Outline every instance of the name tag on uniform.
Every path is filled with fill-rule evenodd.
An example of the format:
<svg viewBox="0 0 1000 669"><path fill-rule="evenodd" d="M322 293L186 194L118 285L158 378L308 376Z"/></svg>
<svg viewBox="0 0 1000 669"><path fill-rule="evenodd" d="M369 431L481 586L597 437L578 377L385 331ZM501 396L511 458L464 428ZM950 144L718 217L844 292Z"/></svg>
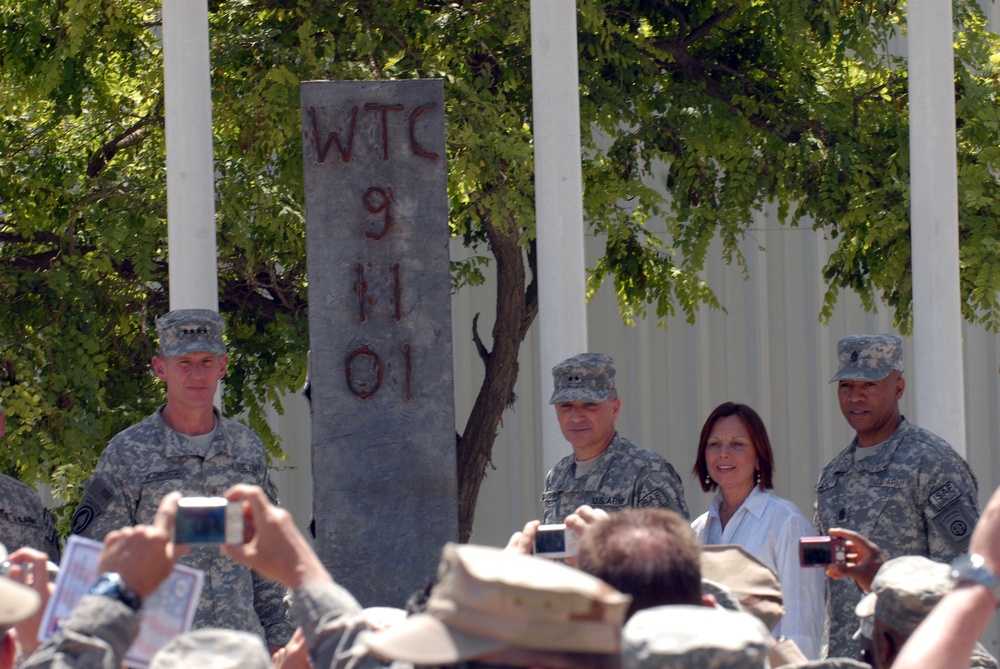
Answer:
<svg viewBox="0 0 1000 669"><path fill-rule="evenodd" d="M886 487L900 489L908 487L910 484L910 480L891 477L883 477L871 476L869 479L869 485L876 487Z"/></svg>

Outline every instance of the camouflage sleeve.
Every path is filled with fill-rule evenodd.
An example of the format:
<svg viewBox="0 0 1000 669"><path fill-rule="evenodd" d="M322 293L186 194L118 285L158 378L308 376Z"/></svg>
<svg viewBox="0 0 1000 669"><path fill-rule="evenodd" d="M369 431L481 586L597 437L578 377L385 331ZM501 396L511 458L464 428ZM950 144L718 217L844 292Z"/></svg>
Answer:
<svg viewBox="0 0 1000 669"><path fill-rule="evenodd" d="M649 462L636 482L635 493L635 506L640 507L657 507L668 508L678 513L686 520L690 520L690 514L685 500L682 481L673 466L666 462L655 462Z"/></svg>
<svg viewBox="0 0 1000 669"><path fill-rule="evenodd" d="M61 554L58 534L56 528L54 518L50 510L45 510L44 517L45 544L44 551L48 554L51 561L58 565L60 561Z"/></svg>
<svg viewBox="0 0 1000 669"><path fill-rule="evenodd" d="M923 513L927 524L929 558L946 563L967 550L973 529L979 517L978 486L974 476L965 461L956 454L954 458L944 462L921 488L922 491L930 491L924 503Z"/></svg>
<svg viewBox="0 0 1000 669"><path fill-rule="evenodd" d="M283 646L287 644L294 632L294 628L290 621L288 605L286 598L286 588L279 583L267 580L253 572L254 608L264 629L266 642L270 646Z"/></svg>
<svg viewBox="0 0 1000 669"><path fill-rule="evenodd" d="M73 533L102 542L107 532L136 524L137 520L134 516L133 492L126 482L131 480L127 466L120 457L106 448L99 461L92 476L85 482L84 493L72 519L71 529Z"/></svg>
<svg viewBox="0 0 1000 669"><path fill-rule="evenodd" d="M292 605L292 615L296 624L303 629L313 667L328 669L382 669L386 667L406 666L401 663L383 662L365 650L359 638L370 629L364 617L362 608L350 593L339 585L331 583L308 583L295 592Z"/></svg>
<svg viewBox="0 0 1000 669"><path fill-rule="evenodd" d="M265 631L265 638L268 646L283 646L287 644L294 632L294 627L291 623L286 588L279 583L262 578L256 572L252 572L254 596L254 608ZM261 482L264 490L272 504L279 505L277 493L270 476L266 475Z"/></svg>
<svg viewBox="0 0 1000 669"><path fill-rule="evenodd" d="M138 634L139 626L139 615L124 604L111 598L98 595L89 595L82 598L70 616L61 621L59 631L27 658L21 666L22 669L69 669L83 667L98 669L117 669L122 666L125 654Z"/></svg>

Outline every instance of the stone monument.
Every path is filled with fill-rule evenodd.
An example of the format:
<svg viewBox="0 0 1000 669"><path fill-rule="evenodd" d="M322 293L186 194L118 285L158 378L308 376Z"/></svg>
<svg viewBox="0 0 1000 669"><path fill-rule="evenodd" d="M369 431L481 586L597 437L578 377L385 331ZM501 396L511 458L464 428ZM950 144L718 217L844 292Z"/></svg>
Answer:
<svg viewBox="0 0 1000 669"><path fill-rule="evenodd" d="M314 513L317 552L337 580L366 605L402 606L408 596L433 576L443 543L457 539L456 428L454 414L448 213L443 88L440 79L372 82L303 82L301 88L307 236Z"/></svg>

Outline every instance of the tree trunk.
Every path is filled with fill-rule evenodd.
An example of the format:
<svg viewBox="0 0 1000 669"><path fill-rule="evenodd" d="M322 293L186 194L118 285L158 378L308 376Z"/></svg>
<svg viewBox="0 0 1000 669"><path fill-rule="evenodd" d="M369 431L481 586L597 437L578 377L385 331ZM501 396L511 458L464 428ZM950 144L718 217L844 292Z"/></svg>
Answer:
<svg viewBox="0 0 1000 669"><path fill-rule="evenodd" d="M503 413L514 401L513 389L518 375L518 355L520 347L538 311L534 241L526 252L518 243L520 228L512 221L504 230L484 222L484 226L496 263L497 273L496 318L492 333L493 347L489 352L479 339L474 320L473 336L485 365L485 376L463 433L457 443L459 533L461 542L467 542L471 536L478 495ZM531 284L526 286L527 268L532 272Z"/></svg>

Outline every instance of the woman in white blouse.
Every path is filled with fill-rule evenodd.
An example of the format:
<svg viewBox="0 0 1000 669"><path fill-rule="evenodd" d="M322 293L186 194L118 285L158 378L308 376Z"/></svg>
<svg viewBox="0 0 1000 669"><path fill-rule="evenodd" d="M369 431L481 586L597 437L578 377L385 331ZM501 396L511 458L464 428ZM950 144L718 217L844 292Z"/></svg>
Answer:
<svg viewBox="0 0 1000 669"><path fill-rule="evenodd" d="M704 492L718 491L709 511L694 520L691 525L704 545L738 544L775 572L781 582L785 614L773 632L774 636L791 638L809 659L819 658L825 619L824 582L825 572L818 568L802 568L799 563L798 541L800 537L814 535L813 527L794 504L771 493L774 459L767 432L758 414L747 405L728 402L716 408L710 415L702 428L694 471Z"/></svg>

